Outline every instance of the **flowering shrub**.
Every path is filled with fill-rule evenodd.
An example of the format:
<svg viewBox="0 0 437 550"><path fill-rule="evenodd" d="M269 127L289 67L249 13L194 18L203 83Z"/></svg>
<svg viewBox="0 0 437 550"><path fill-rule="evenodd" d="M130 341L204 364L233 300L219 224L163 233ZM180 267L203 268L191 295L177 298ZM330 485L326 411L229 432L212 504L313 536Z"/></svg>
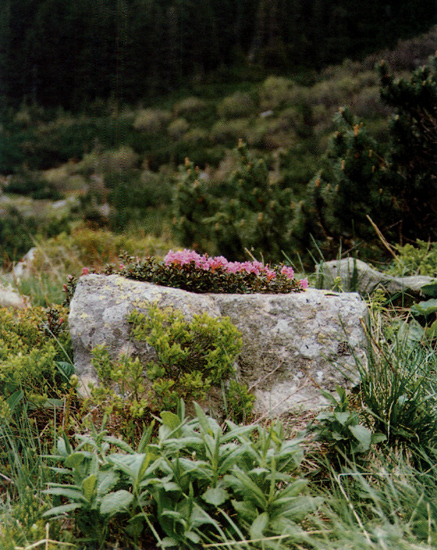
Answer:
<svg viewBox="0 0 437 550"><path fill-rule="evenodd" d="M164 258L161 264L150 258L140 261L126 257L127 263L120 265L120 274L126 277L172 287L200 293L212 292L217 293L286 293L303 290L308 287L307 279L298 280L294 278L293 268L282 265L271 267L258 261L230 262L222 256L211 257L206 254L201 255L191 250L185 249L175 252L171 250Z"/></svg>
<svg viewBox="0 0 437 550"><path fill-rule="evenodd" d="M282 264L271 267L258 261L231 262L222 256L211 257L207 254L201 255L192 250L185 249L181 251L169 251L161 263L154 258L147 257L143 260L125 254L121 254L122 261L117 268L112 264L107 265L102 271L106 275L119 274L127 278L185 290L198 293L283 293L298 292L308 288L308 279L295 279L293 268ZM68 305L73 297L77 283L77 278L69 275L67 283L63 285L66 296L64 305ZM82 275L99 272L94 269L83 267Z"/></svg>

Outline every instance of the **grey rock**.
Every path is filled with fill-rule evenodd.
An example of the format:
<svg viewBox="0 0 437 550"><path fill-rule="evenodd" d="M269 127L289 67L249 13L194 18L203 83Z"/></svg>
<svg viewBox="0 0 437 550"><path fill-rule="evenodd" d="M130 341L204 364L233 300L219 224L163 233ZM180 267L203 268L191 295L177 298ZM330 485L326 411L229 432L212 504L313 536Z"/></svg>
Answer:
<svg viewBox="0 0 437 550"><path fill-rule="evenodd" d="M320 394L320 388L334 392L336 384L348 387L358 381L358 374L353 354L364 360L365 337L362 323L367 317L367 307L358 294L337 293L311 289L300 293L282 294L196 294L177 289L129 280L119 276L88 275L80 278L71 306L69 319L76 370L85 386L90 382L98 383L91 364L91 351L97 344L105 344L114 359L122 353L133 353L145 358L153 354L153 350L142 347L130 338L126 315L135 308L145 313L151 303L157 302L160 307L170 306L182 311L188 319L197 313L205 312L212 316L228 316L242 333L243 347L236 365L237 375L240 381L249 385L256 395L255 409L261 414L278 414L299 408L317 409L326 403Z"/></svg>
<svg viewBox="0 0 437 550"><path fill-rule="evenodd" d="M135 309L146 314L150 304L157 303L161 308L174 307L182 311L186 319L191 319L193 315L205 312L214 317L220 316L220 312L212 299L205 295L199 295L179 290L131 280L115 275L106 276L100 275L89 275L80 277L73 299L70 304L69 323L74 355L75 369L82 382L82 391L86 390L88 383L98 383L96 374L91 364L91 351L98 345L105 344L113 360L124 354L137 354L145 361L153 356L153 351L146 345L135 342L130 336L129 325L126 318Z"/></svg>
<svg viewBox="0 0 437 550"><path fill-rule="evenodd" d="M27 308L29 304L27 298L17 293L10 285L6 286L0 283L0 307L9 307L21 309Z"/></svg>
<svg viewBox="0 0 437 550"><path fill-rule="evenodd" d="M21 259L18 263L14 265L12 272L14 278L18 281L22 279L30 276L37 251L37 247L32 247Z"/></svg>
<svg viewBox="0 0 437 550"><path fill-rule="evenodd" d="M375 290L381 288L390 294L395 294L399 292L410 292L414 294L421 295L421 287L431 282L436 279L426 276L417 276L397 277L378 271L359 259L347 258L348 259L337 260L326 262L317 266L316 271L321 288L328 289L332 288L335 278L340 277L343 291L356 291L362 294L369 294Z"/></svg>

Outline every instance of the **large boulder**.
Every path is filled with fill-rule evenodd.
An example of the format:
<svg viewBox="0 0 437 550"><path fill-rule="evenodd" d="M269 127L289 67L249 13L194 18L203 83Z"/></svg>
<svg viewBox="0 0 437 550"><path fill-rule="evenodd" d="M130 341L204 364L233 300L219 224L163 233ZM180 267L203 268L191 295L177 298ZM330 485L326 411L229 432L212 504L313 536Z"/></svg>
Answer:
<svg viewBox="0 0 437 550"><path fill-rule="evenodd" d="M76 370L83 383L98 382L91 363L91 351L97 344L105 344L114 359L124 352L144 356L154 351L131 340L126 316L135 308L147 314L148 306L156 301L160 307L170 306L182 311L188 319L197 313L205 312L212 316L228 316L242 333L243 345L236 367L240 381L252 387L256 396L255 410L265 414L270 411L277 415L296 408L315 409L326 403L320 394L320 388L333 391L336 385L350 385L359 379L354 356L364 358L365 337L362 322L367 316L366 305L357 293L340 294L312 289L297 293L285 294L196 294L184 291L126 279L117 275L88 275L80 278L71 304L69 320Z"/></svg>
<svg viewBox="0 0 437 550"><path fill-rule="evenodd" d="M329 261L318 265L316 269L319 283L321 288L328 289L332 288L335 282L335 279L339 278L344 291L354 291L364 294L369 294L380 287L389 294L408 293L419 296L422 295L421 288L425 285L431 283L433 278L426 276L415 276L397 277L378 271L359 259L349 258L345 259Z"/></svg>

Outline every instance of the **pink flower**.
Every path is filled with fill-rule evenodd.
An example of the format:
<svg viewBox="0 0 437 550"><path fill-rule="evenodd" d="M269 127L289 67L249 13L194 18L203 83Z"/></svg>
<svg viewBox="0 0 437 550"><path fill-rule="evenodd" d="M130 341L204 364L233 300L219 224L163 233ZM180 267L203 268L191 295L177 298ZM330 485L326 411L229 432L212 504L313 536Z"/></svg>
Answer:
<svg viewBox="0 0 437 550"><path fill-rule="evenodd" d="M226 271L230 273L236 273L242 270L242 264L239 262L228 262L226 267Z"/></svg>
<svg viewBox="0 0 437 550"><path fill-rule="evenodd" d="M309 284L307 278L305 278L300 280L300 286L304 289L305 289L309 287Z"/></svg>
<svg viewBox="0 0 437 550"><path fill-rule="evenodd" d="M270 270L267 266L264 271L266 275L267 279L268 283L269 282L276 277L276 275L275 271Z"/></svg>
<svg viewBox="0 0 437 550"><path fill-rule="evenodd" d="M82 275L88 275L89 271L89 268L85 267L82 270Z"/></svg>
<svg viewBox="0 0 437 550"><path fill-rule="evenodd" d="M222 256L213 257L209 257L209 259L205 254L205 258L202 265L203 269L207 270L211 270L213 273L216 269L221 268L226 269L228 265L228 263L227 259Z"/></svg>
<svg viewBox="0 0 437 550"><path fill-rule="evenodd" d="M285 275L287 278L292 279L293 279L294 275L294 271L293 268L287 266L283 266L281 270L281 274Z"/></svg>
<svg viewBox="0 0 437 550"><path fill-rule="evenodd" d="M119 268L121 270L125 269L124 268L124 264L120 263Z"/></svg>
<svg viewBox="0 0 437 550"><path fill-rule="evenodd" d="M194 260L196 267L201 267L202 263L202 256L195 252L188 249L184 249L183 251L179 251L175 252L170 250L163 260L166 265L174 264L172 265L181 265L181 266L189 264Z"/></svg>

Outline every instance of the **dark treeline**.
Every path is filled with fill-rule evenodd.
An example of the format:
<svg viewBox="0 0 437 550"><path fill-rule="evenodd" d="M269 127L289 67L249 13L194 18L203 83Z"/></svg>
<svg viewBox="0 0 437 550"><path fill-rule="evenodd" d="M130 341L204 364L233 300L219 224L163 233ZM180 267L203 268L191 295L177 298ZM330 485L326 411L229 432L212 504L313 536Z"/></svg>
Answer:
<svg viewBox="0 0 437 550"><path fill-rule="evenodd" d="M200 80L212 71L252 66L270 72L288 73L304 68L318 69L325 65L339 62L346 57L357 58L428 29L436 20L436 0L363 0L356 2L347 0L2 0L0 7L0 90L3 105L17 106L23 101L36 102L45 106L62 106L68 109L77 110L98 98L106 99L115 96L122 101L132 102L176 89L191 76Z"/></svg>

